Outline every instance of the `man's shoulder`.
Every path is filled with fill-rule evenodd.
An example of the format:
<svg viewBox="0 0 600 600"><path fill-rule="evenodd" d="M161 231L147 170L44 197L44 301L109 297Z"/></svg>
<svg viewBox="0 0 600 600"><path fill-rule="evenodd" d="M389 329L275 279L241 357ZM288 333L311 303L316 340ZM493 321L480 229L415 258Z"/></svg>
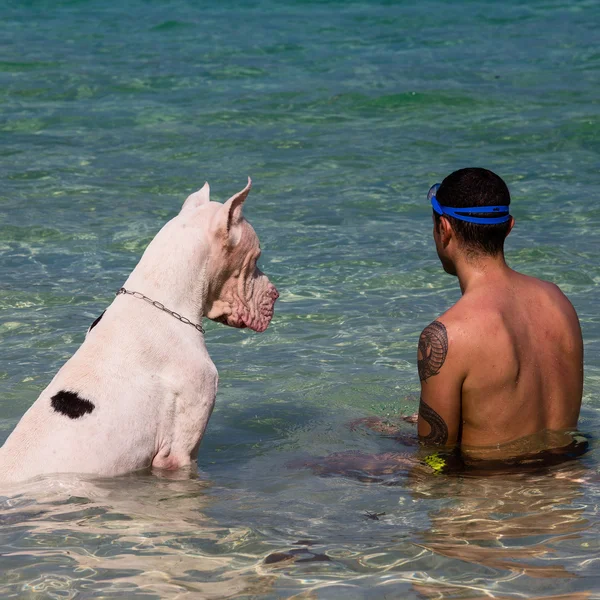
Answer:
<svg viewBox="0 0 600 600"><path fill-rule="evenodd" d="M459 301L435 319L428 327L443 327L448 337L455 341L459 341L469 336L481 326L478 323L485 308L478 307L473 303L466 301L462 297Z"/></svg>
<svg viewBox="0 0 600 600"><path fill-rule="evenodd" d="M446 342L455 348L460 348L463 353L471 349L477 350L484 338L489 345L489 339L496 339L507 329L507 322L514 321L519 313L527 320L542 317L556 323L557 327L578 327L577 315L573 306L557 284L525 275L519 274L519 279L510 290L500 289L495 294L486 289L486 293L465 294L451 307L423 330L424 334L442 331ZM532 309L536 315L526 318ZM523 307L524 313L518 310L518 306Z"/></svg>
<svg viewBox="0 0 600 600"><path fill-rule="evenodd" d="M538 299L539 306L549 310L556 310L565 316L570 317L577 317L576 312L572 304L568 298L558 285L552 282L526 275L520 274L528 287L533 290Z"/></svg>
<svg viewBox="0 0 600 600"><path fill-rule="evenodd" d="M460 306L455 305L442 314L424 328L419 339L419 344L420 348L429 347L433 348L441 355L447 356L450 348L451 348L450 356L455 360L466 350L471 343L473 336L473 332L477 329L472 326L473 319L469 319L465 310L462 310Z"/></svg>
<svg viewBox="0 0 600 600"><path fill-rule="evenodd" d="M449 360L460 368L464 367L464 363L471 363L477 350L481 346L482 340L490 338L490 332L495 330L501 325L497 321L499 316L491 308L466 299L464 297L423 329L419 343L421 345L434 342L441 348L445 348Z"/></svg>
<svg viewBox="0 0 600 600"><path fill-rule="evenodd" d="M419 376L421 381L430 383L433 376L438 375L434 378L436 385L448 386L455 382L463 381L471 367L477 346L474 342L474 334L470 323L463 316L461 312L453 307L441 315L424 328L419 338L417 355Z"/></svg>
<svg viewBox="0 0 600 600"><path fill-rule="evenodd" d="M552 282L546 280L522 273L514 272L518 277L522 285L524 284L532 288L537 290L541 293L564 296L564 294L559 287L559 286Z"/></svg>

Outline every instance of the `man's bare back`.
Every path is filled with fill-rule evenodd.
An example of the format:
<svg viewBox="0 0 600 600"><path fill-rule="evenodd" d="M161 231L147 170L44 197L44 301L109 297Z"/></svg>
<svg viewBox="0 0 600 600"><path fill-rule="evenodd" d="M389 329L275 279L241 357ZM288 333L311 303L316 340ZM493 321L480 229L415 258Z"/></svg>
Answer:
<svg viewBox="0 0 600 600"><path fill-rule="evenodd" d="M445 329L447 337L447 355L436 376L423 378L423 387L432 388L427 391L435 394L440 386L460 387L461 409L444 418L449 430L447 443L460 443L463 452L476 452L475 448L503 445L544 431L575 430L581 403L583 375L582 360L583 348L578 319L570 302L555 285L520 274L507 268L506 272L491 280L487 278L476 288L465 293L459 302L437 320ZM431 350L426 350L430 357L434 346L442 347L444 343L425 329L424 335L430 337ZM419 433L426 438L432 431L431 424L423 423ZM424 359L425 364L431 365L431 360ZM497 457L497 451L489 454Z"/></svg>
<svg viewBox="0 0 600 600"><path fill-rule="evenodd" d="M425 445L459 446L464 455L488 459L500 459L569 444L570 438L560 433L576 429L581 402L583 381L583 344L577 315L570 302L557 286L516 272L507 266L502 252L477 251L464 243L463 236L478 230L471 228L466 234L456 231L456 220L444 216L434 217L434 237L438 254L446 271L458 277L463 295L457 303L424 330L419 341L418 361L422 392L418 423L419 437ZM506 222L506 236L515 221L510 217ZM495 182L486 170L482 176Z"/></svg>

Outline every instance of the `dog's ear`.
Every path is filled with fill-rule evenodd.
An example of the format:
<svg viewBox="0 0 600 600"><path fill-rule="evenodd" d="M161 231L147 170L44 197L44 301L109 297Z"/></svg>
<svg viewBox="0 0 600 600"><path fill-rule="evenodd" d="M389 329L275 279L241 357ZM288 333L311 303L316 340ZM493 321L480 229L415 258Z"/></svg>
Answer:
<svg viewBox="0 0 600 600"><path fill-rule="evenodd" d="M245 188L233 196L226 202L223 205L219 212L218 217L217 228L221 234L227 241L231 245L236 245L239 238L239 233L237 229L243 218L242 213L243 204L250 191L252 183L250 177L248 177L248 182Z"/></svg>
<svg viewBox="0 0 600 600"><path fill-rule="evenodd" d="M183 205L181 211L194 209L210 201L210 188L208 182L205 182L204 186L199 190L190 195L186 200Z"/></svg>

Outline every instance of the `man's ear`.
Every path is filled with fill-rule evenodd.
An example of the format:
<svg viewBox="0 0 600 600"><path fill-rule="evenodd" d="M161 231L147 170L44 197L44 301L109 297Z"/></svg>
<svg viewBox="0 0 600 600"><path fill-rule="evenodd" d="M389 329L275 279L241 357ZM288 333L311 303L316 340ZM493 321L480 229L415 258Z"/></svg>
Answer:
<svg viewBox="0 0 600 600"><path fill-rule="evenodd" d="M216 228L218 233L228 244L232 246L236 245L239 240L239 226L243 219L242 212L243 204L247 197L251 188L252 183L249 177L248 182L245 188L233 196L225 202L217 214Z"/></svg>
<svg viewBox="0 0 600 600"><path fill-rule="evenodd" d="M180 212L183 212L185 210L191 210L197 208L202 205L208 203L210 200L210 188L208 182L205 182L204 186L199 190L189 196L183 204Z"/></svg>
<svg viewBox="0 0 600 600"><path fill-rule="evenodd" d="M515 220L514 217L510 216L509 225L507 231L506 236L508 236L512 230L515 224Z"/></svg>
<svg viewBox="0 0 600 600"><path fill-rule="evenodd" d="M440 238L443 248L447 247L453 237L454 237L455 239L456 235L449 221L444 215L439 218L439 230Z"/></svg>

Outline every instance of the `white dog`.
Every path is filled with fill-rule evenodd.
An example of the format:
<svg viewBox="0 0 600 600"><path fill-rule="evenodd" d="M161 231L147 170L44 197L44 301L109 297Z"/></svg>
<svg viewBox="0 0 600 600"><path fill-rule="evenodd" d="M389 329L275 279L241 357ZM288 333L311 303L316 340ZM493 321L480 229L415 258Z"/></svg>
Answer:
<svg viewBox="0 0 600 600"><path fill-rule="evenodd" d="M103 315L93 323L82 345L58 373L21 420L0 450L0 481L15 481L50 473L84 473L102 476L111 476L148 467L176 469L190 464L194 460L214 405L218 379L217 371L207 352L200 320L204 317L235 327L264 331L271 320L278 292L257 267L260 251L258 237L242 215L242 206L252 185L249 178L247 187L223 204L209 201L209 184L187 198L179 214L165 225L150 243L140 261Z"/></svg>

